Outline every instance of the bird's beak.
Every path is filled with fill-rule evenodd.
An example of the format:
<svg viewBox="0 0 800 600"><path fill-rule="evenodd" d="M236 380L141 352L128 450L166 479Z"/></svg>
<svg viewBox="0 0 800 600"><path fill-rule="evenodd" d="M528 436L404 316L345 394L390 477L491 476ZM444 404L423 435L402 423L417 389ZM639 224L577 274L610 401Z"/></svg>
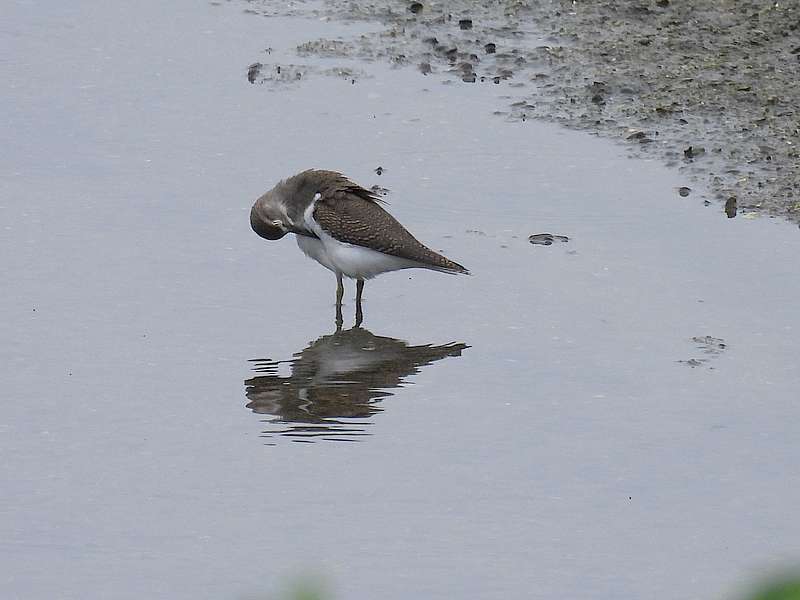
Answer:
<svg viewBox="0 0 800 600"><path fill-rule="evenodd" d="M279 221L266 221L259 217L254 207L251 211L250 220L252 229L261 237L270 240L277 240L283 237L288 232Z"/></svg>

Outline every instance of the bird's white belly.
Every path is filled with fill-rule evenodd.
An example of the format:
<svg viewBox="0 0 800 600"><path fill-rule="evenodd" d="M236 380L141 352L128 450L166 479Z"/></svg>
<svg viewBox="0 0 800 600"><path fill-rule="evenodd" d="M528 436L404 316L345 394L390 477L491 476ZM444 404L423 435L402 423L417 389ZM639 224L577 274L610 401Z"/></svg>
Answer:
<svg viewBox="0 0 800 600"><path fill-rule="evenodd" d="M328 258L338 271L349 278L358 279L370 279L382 273L391 271L420 266L416 262L392 256L364 247L341 242L323 233L322 238L322 243Z"/></svg>
<svg viewBox="0 0 800 600"><path fill-rule="evenodd" d="M297 245L308 258L312 258L327 269L336 272L336 268L328 258L328 254L325 250L325 246L316 238L309 237L306 235L297 235Z"/></svg>
<svg viewBox="0 0 800 600"><path fill-rule="evenodd" d="M407 268L421 266L416 262L391 256L371 249L341 242L323 233L323 240L301 235L296 236L298 247L308 256L335 273L340 273L347 277L355 279L370 279L382 273Z"/></svg>
<svg viewBox="0 0 800 600"><path fill-rule="evenodd" d="M336 273L337 269L329 259L324 246L319 239L302 235L297 235L296 239L298 246L303 252L307 256L315 260L323 266Z"/></svg>

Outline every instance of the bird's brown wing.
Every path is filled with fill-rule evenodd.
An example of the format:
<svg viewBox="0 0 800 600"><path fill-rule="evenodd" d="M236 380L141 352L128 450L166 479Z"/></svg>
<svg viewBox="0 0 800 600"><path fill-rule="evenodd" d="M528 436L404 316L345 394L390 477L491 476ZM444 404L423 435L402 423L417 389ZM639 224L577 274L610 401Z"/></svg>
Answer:
<svg viewBox="0 0 800 600"><path fill-rule="evenodd" d="M336 188L322 191L313 212L314 218L324 231L339 241L364 247L390 255L414 261L433 268L460 273L468 273L467 269L428 248L420 242L395 219L378 204L347 188Z"/></svg>

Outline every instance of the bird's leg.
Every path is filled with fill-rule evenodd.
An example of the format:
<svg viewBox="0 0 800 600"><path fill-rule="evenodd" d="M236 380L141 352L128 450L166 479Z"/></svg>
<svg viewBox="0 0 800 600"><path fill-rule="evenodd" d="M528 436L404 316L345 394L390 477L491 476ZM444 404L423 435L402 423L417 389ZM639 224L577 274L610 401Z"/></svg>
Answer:
<svg viewBox="0 0 800 600"><path fill-rule="evenodd" d="M337 281L336 310L336 320L337 330L339 330L343 324L342 307L342 301L344 293L344 289L342 277L342 273L336 273Z"/></svg>
<svg viewBox="0 0 800 600"><path fill-rule="evenodd" d="M358 279L356 285L356 317L355 326L358 327L360 326L363 320L362 303L361 305L362 296L364 285L364 279Z"/></svg>
<svg viewBox="0 0 800 600"><path fill-rule="evenodd" d="M337 306L341 306L344 293L343 278L341 273L336 273L337 281L337 291L336 302Z"/></svg>

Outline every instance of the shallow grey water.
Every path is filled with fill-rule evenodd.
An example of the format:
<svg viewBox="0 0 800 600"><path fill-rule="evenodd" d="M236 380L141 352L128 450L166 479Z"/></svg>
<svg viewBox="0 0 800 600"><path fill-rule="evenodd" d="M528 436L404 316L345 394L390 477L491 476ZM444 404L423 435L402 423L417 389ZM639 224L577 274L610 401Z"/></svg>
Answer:
<svg viewBox="0 0 800 600"><path fill-rule="evenodd" d="M797 425L798 239L796 227L773 220L726 219L723 212L675 193L682 181L655 163L625 159L620 150L593 138L534 123L508 123L490 115L498 88L442 86L411 71L357 64L372 76L356 82L320 76L274 89L247 83L247 64L266 46L290 63L296 43L355 30L323 21L254 17L232 6L150 2L111 8L87 2L58 7L15 2L0 29L4 93L0 97L7 144L0 170L0 311L0 369L3 403L0 529L0 596L8 598L231 598L269 595L294 574L322 574L340 598L719 597L756 573L800 556ZM249 204L278 179L310 166L339 169L362 183L389 188L390 210L421 239L472 269L471 278L411 271L385 275L365 287L365 328L404 356L377 371L385 380L366 380L362 342L345 361L332 347L334 279L287 240L267 244L248 229ZM291 384L307 396L328 373L357 387L361 413L335 417L360 430L352 444L314 435L314 443L295 443L280 432L309 424L290 412L253 410L247 382L266 373L291 381L303 366L311 371ZM436 361L410 356L402 348L451 345L461 351ZM526 238L544 232L570 237L567 243L534 247ZM316 343L326 352L314 362L282 363ZM322 407L312 394L306 414Z"/></svg>

